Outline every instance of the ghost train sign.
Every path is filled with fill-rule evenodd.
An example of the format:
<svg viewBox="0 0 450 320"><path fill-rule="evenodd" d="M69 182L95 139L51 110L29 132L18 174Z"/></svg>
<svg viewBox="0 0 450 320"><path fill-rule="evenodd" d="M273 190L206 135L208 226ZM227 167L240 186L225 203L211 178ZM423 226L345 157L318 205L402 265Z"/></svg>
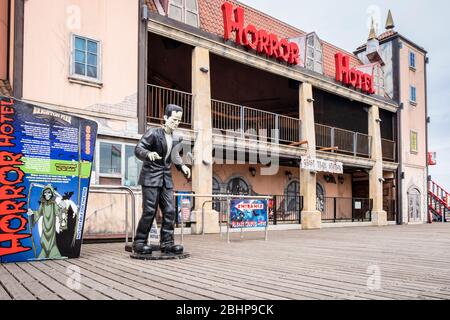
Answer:
<svg viewBox="0 0 450 320"><path fill-rule="evenodd" d="M97 132L97 124L92 121L56 112L9 98L0 97L0 263L67 258L77 258L80 254L95 143Z"/></svg>

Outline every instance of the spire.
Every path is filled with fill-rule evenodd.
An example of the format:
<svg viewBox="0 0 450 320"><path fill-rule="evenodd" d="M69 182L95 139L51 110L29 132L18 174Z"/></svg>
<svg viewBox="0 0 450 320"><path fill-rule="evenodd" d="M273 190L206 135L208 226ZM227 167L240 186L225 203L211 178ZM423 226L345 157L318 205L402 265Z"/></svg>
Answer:
<svg viewBox="0 0 450 320"><path fill-rule="evenodd" d="M375 30L375 26L373 16L372 19L371 27L368 40L371 41L369 40L377 39L377 35Z"/></svg>
<svg viewBox="0 0 450 320"><path fill-rule="evenodd" d="M395 28L395 26L391 10L389 10L387 19L386 24L386 30L391 30Z"/></svg>

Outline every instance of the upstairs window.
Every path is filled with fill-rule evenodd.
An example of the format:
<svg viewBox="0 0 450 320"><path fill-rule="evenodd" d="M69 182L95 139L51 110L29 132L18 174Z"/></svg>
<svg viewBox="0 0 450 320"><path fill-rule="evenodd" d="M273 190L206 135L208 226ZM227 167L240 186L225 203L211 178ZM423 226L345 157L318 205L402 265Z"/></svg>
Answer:
<svg viewBox="0 0 450 320"><path fill-rule="evenodd" d="M169 0L168 11L168 16L173 19L183 22L187 24L195 27L199 27L199 19L198 0Z"/></svg>
<svg viewBox="0 0 450 320"><path fill-rule="evenodd" d="M71 76L87 80L95 80L100 81L100 42L98 41L75 35L72 35L72 55L71 72Z"/></svg>
<svg viewBox="0 0 450 320"><path fill-rule="evenodd" d="M410 134L410 149L411 153L415 154L418 153L418 133L414 131L411 131Z"/></svg>
<svg viewBox="0 0 450 320"><path fill-rule="evenodd" d="M418 103L417 102L417 94L416 96L417 91L416 87L412 86L410 86L410 102L414 104Z"/></svg>
<svg viewBox="0 0 450 320"><path fill-rule="evenodd" d="M412 50L410 53L409 62L410 68L415 69L416 69L416 55Z"/></svg>
<svg viewBox="0 0 450 320"><path fill-rule="evenodd" d="M317 35L313 33L307 36L306 43L306 61L305 65L307 69L323 74L323 52L322 45Z"/></svg>

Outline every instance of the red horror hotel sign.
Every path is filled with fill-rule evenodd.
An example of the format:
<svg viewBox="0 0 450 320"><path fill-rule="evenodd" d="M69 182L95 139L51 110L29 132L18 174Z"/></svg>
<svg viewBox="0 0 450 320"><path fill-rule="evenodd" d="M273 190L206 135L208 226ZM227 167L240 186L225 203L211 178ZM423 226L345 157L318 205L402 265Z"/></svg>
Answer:
<svg viewBox="0 0 450 320"><path fill-rule="evenodd" d="M343 83L345 85L351 86L357 89L361 89L362 92L370 94L375 94L374 83L374 79L373 75L370 75L354 68L350 68L350 57L341 53L337 53L335 56L336 72L336 81Z"/></svg>
<svg viewBox="0 0 450 320"><path fill-rule="evenodd" d="M298 45L285 39L280 39L275 35L263 29L258 30L254 25L250 24L246 27L244 27L245 18L244 11L241 7L238 7L233 10L233 4L226 2L222 6L223 17L224 21L224 36L225 40L229 40L232 32L236 32L236 44L255 50L259 53L278 59L280 61L285 62L291 65L296 65L300 64L300 51Z"/></svg>

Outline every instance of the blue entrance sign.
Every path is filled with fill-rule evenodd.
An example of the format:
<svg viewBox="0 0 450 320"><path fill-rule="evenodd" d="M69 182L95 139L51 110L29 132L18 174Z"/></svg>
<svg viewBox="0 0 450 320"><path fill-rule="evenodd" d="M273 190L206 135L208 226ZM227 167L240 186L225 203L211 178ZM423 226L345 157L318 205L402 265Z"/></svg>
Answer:
<svg viewBox="0 0 450 320"><path fill-rule="evenodd" d="M267 200L249 200L235 199L230 201L230 228L262 228L268 226L268 217L267 212L268 204Z"/></svg>

